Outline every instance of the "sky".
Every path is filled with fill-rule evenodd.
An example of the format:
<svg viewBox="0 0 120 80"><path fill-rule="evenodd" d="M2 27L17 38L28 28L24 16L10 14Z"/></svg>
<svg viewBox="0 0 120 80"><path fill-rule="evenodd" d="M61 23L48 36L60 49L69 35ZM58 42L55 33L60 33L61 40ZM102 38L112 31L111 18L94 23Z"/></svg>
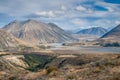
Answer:
<svg viewBox="0 0 120 80"><path fill-rule="evenodd" d="M15 20L23 21L29 19L33 19L41 21L47 23L51 22L56 24L60 27L64 29L72 30L75 29L81 29L93 27L101 27L109 29L114 27L120 24L120 0L0 0L0 27L2 27L7 24Z"/></svg>

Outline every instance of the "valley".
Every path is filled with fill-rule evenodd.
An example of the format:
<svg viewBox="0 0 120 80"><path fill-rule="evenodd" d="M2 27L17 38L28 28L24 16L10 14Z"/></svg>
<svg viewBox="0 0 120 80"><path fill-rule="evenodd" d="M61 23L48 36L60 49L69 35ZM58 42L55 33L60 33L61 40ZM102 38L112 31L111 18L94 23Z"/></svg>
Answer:
<svg viewBox="0 0 120 80"><path fill-rule="evenodd" d="M117 35L110 32L119 32L119 28L120 26L117 26L117 31L116 28L108 32L102 28L99 27L90 29L83 30L79 31L84 33L82 33L68 34L66 31L60 28L56 25L53 23L45 23L35 20L33 20L29 19L31 20L21 21L14 21L10 23L4 27L0 30L0 80L119 80L120 78L120 70L119 72L120 66L120 50L119 35ZM112 33L112 39L110 35L111 35ZM119 39L114 39L117 37Z"/></svg>
<svg viewBox="0 0 120 80"><path fill-rule="evenodd" d="M120 80L120 0L0 0L0 80Z"/></svg>

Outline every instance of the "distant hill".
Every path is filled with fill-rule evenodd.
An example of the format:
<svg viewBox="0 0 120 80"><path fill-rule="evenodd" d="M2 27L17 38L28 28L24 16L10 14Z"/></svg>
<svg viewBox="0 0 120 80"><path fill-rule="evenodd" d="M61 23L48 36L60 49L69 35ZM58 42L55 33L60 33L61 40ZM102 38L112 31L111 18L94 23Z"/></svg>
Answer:
<svg viewBox="0 0 120 80"><path fill-rule="evenodd" d="M23 21L14 21L11 23L10 23L3 28L3 29L12 34L16 37L20 39L25 41L30 42L33 44L37 44L38 45L40 43L51 43L60 42L71 41L76 40L68 34L63 30L56 25L52 23L44 23L39 21L33 20L29 19L31 20Z"/></svg>
<svg viewBox="0 0 120 80"><path fill-rule="evenodd" d="M76 29L64 30L69 34L74 34L82 29L78 28Z"/></svg>
<svg viewBox="0 0 120 80"><path fill-rule="evenodd" d="M100 36L104 35L107 31L107 30L101 27L94 27L92 28L84 29L77 32L76 34L87 35Z"/></svg>
<svg viewBox="0 0 120 80"><path fill-rule="evenodd" d="M99 37L98 42L100 42L102 44L117 43L119 43L120 45L120 25L117 26L108 32L100 38Z"/></svg>
<svg viewBox="0 0 120 80"><path fill-rule="evenodd" d="M120 39L120 24L114 28L110 31L101 37L101 38L114 37L119 37Z"/></svg>

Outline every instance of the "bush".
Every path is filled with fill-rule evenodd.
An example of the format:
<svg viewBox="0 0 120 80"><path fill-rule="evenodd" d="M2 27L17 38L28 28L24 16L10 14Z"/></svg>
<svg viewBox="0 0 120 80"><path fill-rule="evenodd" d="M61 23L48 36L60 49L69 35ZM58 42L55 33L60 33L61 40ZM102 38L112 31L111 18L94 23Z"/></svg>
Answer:
<svg viewBox="0 0 120 80"><path fill-rule="evenodd" d="M41 46L37 46L42 49L46 49L46 46L42 45L39 45Z"/></svg>
<svg viewBox="0 0 120 80"><path fill-rule="evenodd" d="M18 80L17 77L13 76L12 76L7 79L9 80Z"/></svg>
<svg viewBox="0 0 120 80"><path fill-rule="evenodd" d="M52 47L50 46L41 45L37 47L41 48L39 49L48 49Z"/></svg>
<svg viewBox="0 0 120 80"><path fill-rule="evenodd" d="M55 66L51 66L47 68L47 74L49 74L54 71L58 71L58 68Z"/></svg>
<svg viewBox="0 0 120 80"><path fill-rule="evenodd" d="M67 80L72 80L76 79L76 75L72 74L71 74L67 76Z"/></svg>
<svg viewBox="0 0 120 80"><path fill-rule="evenodd" d="M102 71L100 67L96 67L93 71L95 73L100 73Z"/></svg>
<svg viewBox="0 0 120 80"><path fill-rule="evenodd" d="M92 44L95 45L100 45L100 43L94 43L96 44Z"/></svg>
<svg viewBox="0 0 120 80"><path fill-rule="evenodd" d="M115 43L107 43L102 46L106 47L120 47L120 44L117 42L113 42Z"/></svg>
<svg viewBox="0 0 120 80"><path fill-rule="evenodd" d="M29 66L27 69L30 71L36 72L37 71L40 69L43 69L47 63L51 62L52 61L54 57L49 56L45 55L29 54L24 54L25 60L25 61Z"/></svg>
<svg viewBox="0 0 120 80"><path fill-rule="evenodd" d="M66 46L66 43L61 44L64 46Z"/></svg>
<svg viewBox="0 0 120 80"><path fill-rule="evenodd" d="M118 75L114 75L110 80L120 80L120 74L116 74Z"/></svg>

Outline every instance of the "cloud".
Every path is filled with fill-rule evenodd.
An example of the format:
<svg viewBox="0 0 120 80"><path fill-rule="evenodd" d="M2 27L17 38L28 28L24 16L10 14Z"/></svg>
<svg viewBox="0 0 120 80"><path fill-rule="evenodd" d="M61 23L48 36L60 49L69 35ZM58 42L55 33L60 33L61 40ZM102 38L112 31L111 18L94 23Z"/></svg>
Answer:
<svg viewBox="0 0 120 80"><path fill-rule="evenodd" d="M40 11L35 13L35 15L43 17L53 18L59 16L60 16L65 13L64 11L60 11L56 10L58 11Z"/></svg>
<svg viewBox="0 0 120 80"><path fill-rule="evenodd" d="M109 12L112 12L117 11L115 12L120 11L119 4L115 4L103 2L98 1L97 3L96 1L96 5L102 6L103 7L107 9L108 9Z"/></svg>
<svg viewBox="0 0 120 80"><path fill-rule="evenodd" d="M80 18L81 19L77 18L75 19L70 20L71 23L75 26L79 26L79 27L84 29L85 28L95 27L99 27L108 28L106 29L113 27L115 27L117 25L113 23L115 22L113 21L112 21L105 19L101 19L93 20L93 21L83 18L84 19ZM118 21L117 23L119 23Z"/></svg>
<svg viewBox="0 0 120 80"><path fill-rule="evenodd" d="M113 2L111 2L108 0L51 0L53 1L49 0L0 0L0 13L4 13L0 15L0 21L6 23L10 22L12 20L17 19L24 20L29 18L33 18L39 20L41 20L47 22L54 22L61 26L63 28L67 28L80 27L86 28L87 27L93 26L114 27L118 22L120 19L120 5L115 3L114 3L117 0L112 0ZM17 5L20 4L20 6ZM117 3L119 3L118 1Z"/></svg>
<svg viewBox="0 0 120 80"><path fill-rule="evenodd" d="M88 9L80 5L75 8L77 11L86 11Z"/></svg>
<svg viewBox="0 0 120 80"><path fill-rule="evenodd" d="M47 17L55 17L57 15L52 11L47 11L49 12L43 11L39 12L36 12L35 14L40 16Z"/></svg>
<svg viewBox="0 0 120 80"><path fill-rule="evenodd" d="M61 7L61 10L67 10L67 9L63 4Z"/></svg>
<svg viewBox="0 0 120 80"><path fill-rule="evenodd" d="M120 21L115 21L115 24L118 24L116 25L120 24Z"/></svg>
<svg viewBox="0 0 120 80"><path fill-rule="evenodd" d="M69 21L75 26L79 26L81 28L88 28L92 25L88 23L89 21L85 19L82 19L76 18Z"/></svg>
<svg viewBox="0 0 120 80"><path fill-rule="evenodd" d="M111 7L106 7L104 8L108 9L109 12L114 12L114 9Z"/></svg>

